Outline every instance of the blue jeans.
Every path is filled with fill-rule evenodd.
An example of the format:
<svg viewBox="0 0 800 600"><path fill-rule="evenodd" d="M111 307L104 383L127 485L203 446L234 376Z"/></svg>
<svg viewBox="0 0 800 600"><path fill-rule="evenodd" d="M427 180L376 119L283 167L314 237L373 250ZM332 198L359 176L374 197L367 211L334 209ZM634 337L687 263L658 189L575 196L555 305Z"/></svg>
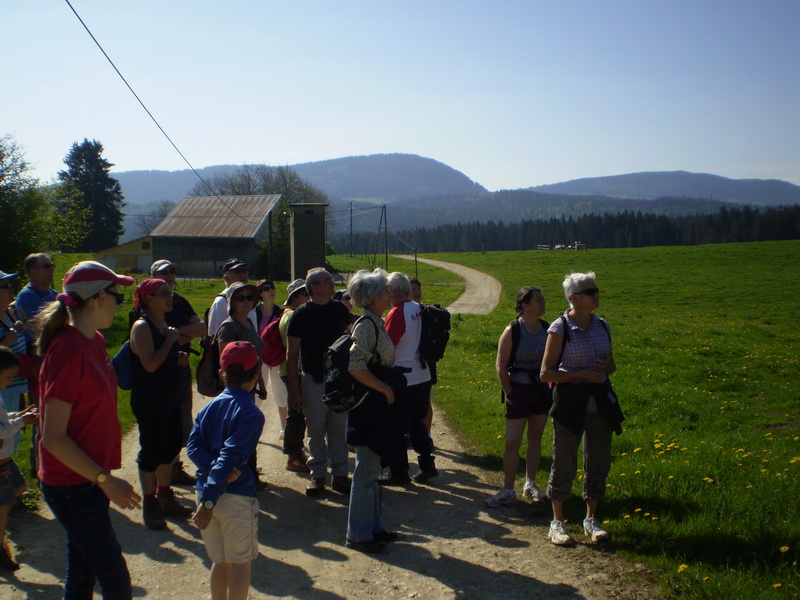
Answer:
<svg viewBox="0 0 800 600"><path fill-rule="evenodd" d="M383 529L380 519L380 490L377 482L380 472L380 456L364 445L357 447L348 512L347 539L354 541L367 541L373 539L374 535Z"/></svg>
<svg viewBox="0 0 800 600"><path fill-rule="evenodd" d="M97 486L90 484L51 486L41 483L43 498L67 533L67 572L65 584L64 600L91 600L96 580L100 584L102 599L107 600L130 600L132 596L130 575L109 516L109 500Z"/></svg>

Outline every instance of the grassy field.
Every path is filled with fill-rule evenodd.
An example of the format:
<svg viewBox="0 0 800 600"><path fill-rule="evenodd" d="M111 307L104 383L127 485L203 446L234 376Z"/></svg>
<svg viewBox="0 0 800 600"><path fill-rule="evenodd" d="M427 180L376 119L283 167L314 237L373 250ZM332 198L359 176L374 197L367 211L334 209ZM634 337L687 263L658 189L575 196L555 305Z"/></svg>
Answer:
<svg viewBox="0 0 800 600"><path fill-rule="evenodd" d="M668 248L435 255L437 259L450 260L490 273L503 282L502 305L490 316L465 316L458 321L441 368L436 399L476 460L501 474L503 412L494 367L497 337L513 315L514 294L524 284L541 285L548 303L547 319L553 321L567 306L560 283L567 272L595 270L601 294L600 314L611 324L618 372L612 377L627 416L624 434L614 439L614 462L600 516L612 534L616 551L656 569L672 592L688 598L768 598L796 596L800 590L797 568L800 540L798 377L800 282L792 275L800 258L800 241ZM576 532L583 514L577 481L567 515ZM548 429L539 482L546 482L552 439ZM550 518L548 511L529 505L520 508L543 523Z"/></svg>
<svg viewBox="0 0 800 600"><path fill-rule="evenodd" d="M600 315L611 323L618 372L612 377L627 416L624 435L614 438L614 462L600 516L613 537L613 551L647 565L672 595L689 598L782 598L800 595L797 567L800 543L800 441L797 382L800 342L796 318L800 310L800 283L794 273L800 256L800 241L688 247L436 255L492 274L504 284L500 307L488 316L455 315L450 345L440 367L435 399L459 434L475 462L493 470L498 484L501 477L503 413L494 366L497 338L512 317L515 292L525 284L540 285L548 302L547 320L553 321L567 306L560 283L567 272L595 270L601 293ZM456 276L419 263L425 302L449 303L463 291ZM220 282L180 282L178 290L201 313L221 287ZM128 304L106 334L112 356L125 337ZM330 262L344 273L368 266L365 261L335 255ZM583 513L576 481L575 498L568 506L569 525L577 531ZM518 509L537 524L549 521L549 510L525 503ZM538 482L545 483L549 468L551 437L549 427ZM120 415L124 425L132 423L127 392L120 392ZM414 264L390 257L389 269L414 274ZM57 281L76 258L57 257ZM278 285L278 300L283 301L284 281Z"/></svg>

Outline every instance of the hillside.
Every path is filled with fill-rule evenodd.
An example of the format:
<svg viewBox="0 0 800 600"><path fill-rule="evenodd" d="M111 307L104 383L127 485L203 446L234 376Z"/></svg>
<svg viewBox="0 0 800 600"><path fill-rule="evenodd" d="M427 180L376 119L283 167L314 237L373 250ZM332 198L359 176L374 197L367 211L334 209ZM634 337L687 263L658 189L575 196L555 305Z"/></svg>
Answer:
<svg viewBox="0 0 800 600"><path fill-rule="evenodd" d="M800 186L781 180L731 179L715 175L682 171L670 172L646 172L612 176L581 179L529 188L534 191L555 194L582 195L594 195L634 199L653 199L661 197L681 197L708 198L720 201L761 205L790 205L800 203Z"/></svg>

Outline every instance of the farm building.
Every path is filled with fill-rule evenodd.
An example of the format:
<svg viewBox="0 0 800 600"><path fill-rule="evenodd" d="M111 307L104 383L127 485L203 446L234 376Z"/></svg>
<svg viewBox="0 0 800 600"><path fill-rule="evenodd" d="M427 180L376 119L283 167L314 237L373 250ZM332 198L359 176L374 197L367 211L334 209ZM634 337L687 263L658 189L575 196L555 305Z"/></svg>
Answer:
<svg viewBox="0 0 800 600"><path fill-rule="evenodd" d="M93 255L93 259L100 262L115 271L134 273L147 273L153 261L152 239L149 235L129 241L121 245L98 252Z"/></svg>

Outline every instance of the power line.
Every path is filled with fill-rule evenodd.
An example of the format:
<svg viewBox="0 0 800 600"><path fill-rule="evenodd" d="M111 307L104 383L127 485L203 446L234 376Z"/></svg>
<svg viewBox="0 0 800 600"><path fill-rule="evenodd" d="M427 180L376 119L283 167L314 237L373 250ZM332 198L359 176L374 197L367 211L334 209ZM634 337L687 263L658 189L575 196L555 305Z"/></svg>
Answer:
<svg viewBox="0 0 800 600"><path fill-rule="evenodd" d="M119 70L72 5L69 0L64 0L115 71L140 105L175 150L192 171L211 193L216 198L232 213L239 218L250 224L255 224L261 222L251 220L239 214L217 194L214 191L210 184L206 182L203 178L175 144L134 90Z"/></svg>

